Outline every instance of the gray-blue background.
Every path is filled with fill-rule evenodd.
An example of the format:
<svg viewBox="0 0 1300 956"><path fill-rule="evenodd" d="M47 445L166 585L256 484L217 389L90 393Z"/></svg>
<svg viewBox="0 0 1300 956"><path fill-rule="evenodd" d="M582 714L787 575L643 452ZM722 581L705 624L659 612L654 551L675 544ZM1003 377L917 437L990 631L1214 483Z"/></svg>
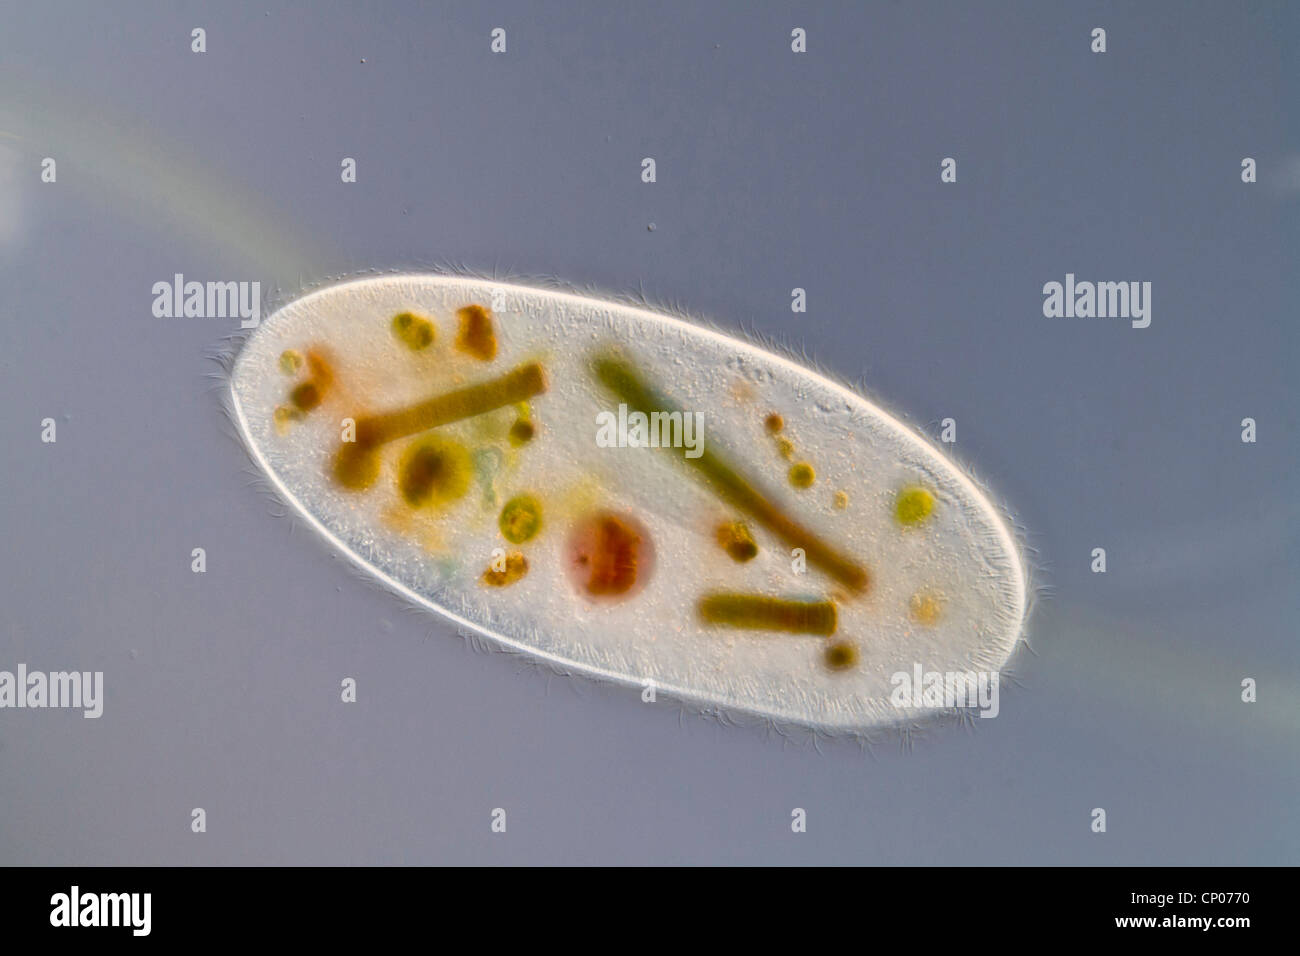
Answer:
<svg viewBox="0 0 1300 956"><path fill-rule="evenodd" d="M104 670L107 700L99 721L60 711L0 710L0 863L673 862L789 863L1300 863L1297 431L1298 6L1284 3L944 4L283 4L0 4L0 444L3 466L0 668ZM535 671L504 655L476 653L445 624L369 586L311 535L272 515L222 417L208 355L235 323L153 318L151 284L171 278L257 280L289 297L332 276L449 262L633 291L784 340L924 427L955 417L958 452L1023 524L1046 587L1000 716L973 729L939 728L911 744L798 743L640 702L637 693ZM1152 281L1153 324L1043 318L1041 286L1070 272L1082 279ZM1239 702L1242 677L1259 680L1259 703ZM488 33L506 27L509 52L490 55ZM1259 160L1259 183L1240 182L1241 157ZM341 157L358 159L358 183L340 183ZM657 158L658 183L639 182L641 157ZM1109 573L1089 573L1092 548L1107 548ZM808 289L808 314L790 313L792 287ZM1092 27L1108 29L1108 53L1089 52ZM338 701L344 676L360 683L355 706ZM1090 833L1091 808L1107 808L1109 832ZM489 833L489 812L507 808L508 833ZM190 808L206 808L208 833L190 833ZM938 182L945 156L958 159L958 183ZM42 418L58 420L57 444L39 443ZM58 160L57 184L39 182L44 156ZM790 53L794 26L808 30L808 53ZM1238 439L1245 416L1258 420L1258 444ZM808 810L807 834L789 831L794 806ZM194 26L206 28L208 53L189 52ZM208 573L190 573L195 546L207 548Z"/></svg>

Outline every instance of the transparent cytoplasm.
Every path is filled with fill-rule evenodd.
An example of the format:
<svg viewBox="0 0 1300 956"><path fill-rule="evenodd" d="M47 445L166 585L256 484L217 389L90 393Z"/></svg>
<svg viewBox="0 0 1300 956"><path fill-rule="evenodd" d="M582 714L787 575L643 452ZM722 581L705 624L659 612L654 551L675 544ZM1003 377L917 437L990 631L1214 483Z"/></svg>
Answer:
<svg viewBox="0 0 1300 956"><path fill-rule="evenodd" d="M968 476L929 441L876 405L800 364L736 338L645 308L553 290L459 276L399 275L346 282L304 295L262 322L235 360L231 383L234 413L250 453L283 497L368 574L474 632L562 669L634 685L699 707L828 731L859 733L918 717L924 712L893 694L896 674L999 672L1018 645L1026 612L1026 569L1005 519Z"/></svg>

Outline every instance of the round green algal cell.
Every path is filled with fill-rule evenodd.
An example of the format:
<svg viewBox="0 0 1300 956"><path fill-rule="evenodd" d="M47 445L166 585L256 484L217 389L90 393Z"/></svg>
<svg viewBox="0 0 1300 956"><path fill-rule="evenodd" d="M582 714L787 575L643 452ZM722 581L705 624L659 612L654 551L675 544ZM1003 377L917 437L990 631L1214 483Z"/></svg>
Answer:
<svg viewBox="0 0 1300 956"><path fill-rule="evenodd" d="M435 336L434 326L429 320L410 312L401 312L393 318L391 325L394 335L408 348L413 351L420 351L433 343Z"/></svg>
<svg viewBox="0 0 1300 956"><path fill-rule="evenodd" d="M895 516L899 523L910 526L917 525L925 521L931 515L936 501L931 493L923 488L917 487L908 487L901 490L897 497L895 507Z"/></svg>
<svg viewBox="0 0 1300 956"><path fill-rule="evenodd" d="M541 528L541 506L535 497L526 494L514 497L506 503L500 515L499 524L502 535L513 544L521 544L533 538Z"/></svg>

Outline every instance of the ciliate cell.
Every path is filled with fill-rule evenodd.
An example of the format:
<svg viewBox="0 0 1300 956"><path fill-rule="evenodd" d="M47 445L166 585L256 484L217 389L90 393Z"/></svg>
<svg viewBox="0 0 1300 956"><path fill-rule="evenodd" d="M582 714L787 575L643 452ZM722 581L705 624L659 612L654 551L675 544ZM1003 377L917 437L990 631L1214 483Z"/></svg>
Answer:
<svg viewBox="0 0 1300 956"><path fill-rule="evenodd" d="M1000 671L1018 645L1026 611L1026 568L1005 520L968 475L929 441L879 407L809 368L743 341L654 310L559 291L458 276L397 275L347 282L310 293L281 308L251 335L234 364L231 383L234 413L249 451L280 493L336 547L396 591L503 645L570 671L644 687L695 705L833 732L862 733L920 715L890 699L898 673Z"/></svg>

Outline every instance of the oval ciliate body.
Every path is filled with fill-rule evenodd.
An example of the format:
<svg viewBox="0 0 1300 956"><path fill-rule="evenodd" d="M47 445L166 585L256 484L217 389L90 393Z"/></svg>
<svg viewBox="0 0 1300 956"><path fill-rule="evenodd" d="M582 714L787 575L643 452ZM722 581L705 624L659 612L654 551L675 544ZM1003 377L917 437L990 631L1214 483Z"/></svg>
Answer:
<svg viewBox="0 0 1300 956"><path fill-rule="evenodd" d="M1005 520L960 467L887 412L814 371L751 344L648 309L563 292L458 276L397 275L348 282L308 294L280 309L254 332L235 361L231 385L237 422L250 452L284 497L360 566L402 593L501 644L570 670L644 687L696 705L832 732L861 733L955 704L950 695L924 696L932 675L997 675L1016 647L1027 611L1026 569Z"/></svg>

